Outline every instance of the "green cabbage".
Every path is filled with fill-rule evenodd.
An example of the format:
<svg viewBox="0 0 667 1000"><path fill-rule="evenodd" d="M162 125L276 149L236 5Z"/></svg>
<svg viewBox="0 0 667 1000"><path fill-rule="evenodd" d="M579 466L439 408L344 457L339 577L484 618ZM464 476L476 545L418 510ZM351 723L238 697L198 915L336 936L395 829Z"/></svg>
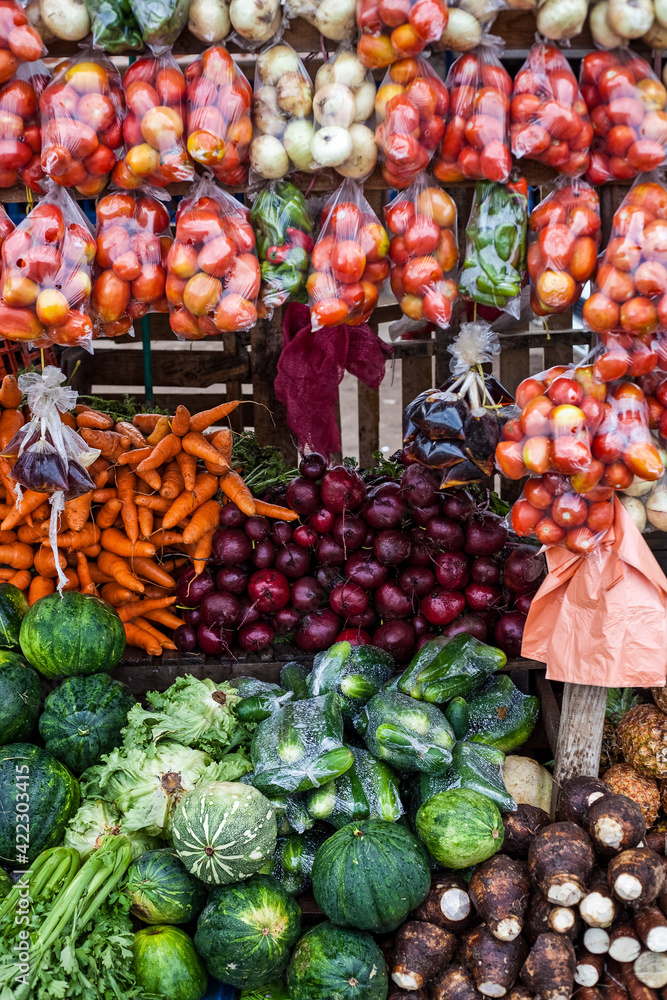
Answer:
<svg viewBox="0 0 667 1000"><path fill-rule="evenodd" d="M135 858L148 851L157 849L163 845L161 840L142 831L129 831L125 828L124 821L120 813L113 804L99 799L86 799L72 818L64 834L64 846L77 849L83 861L99 847L101 839L104 835L111 834L115 835L124 834L132 845L132 857Z"/></svg>

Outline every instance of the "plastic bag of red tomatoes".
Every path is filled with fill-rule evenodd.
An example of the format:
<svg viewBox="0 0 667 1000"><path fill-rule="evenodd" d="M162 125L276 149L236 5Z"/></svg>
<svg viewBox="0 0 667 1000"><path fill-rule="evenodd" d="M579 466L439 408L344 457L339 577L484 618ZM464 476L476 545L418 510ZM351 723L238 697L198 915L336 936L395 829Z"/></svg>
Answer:
<svg viewBox="0 0 667 1000"><path fill-rule="evenodd" d="M443 137L445 126L444 121L449 105L449 95L445 85L431 68L424 57L400 59L390 67L377 94L375 103L376 123L375 139L381 154L383 178L393 187L401 188L409 186L428 165Z"/></svg>
<svg viewBox="0 0 667 1000"><path fill-rule="evenodd" d="M553 44L538 42L531 48L528 57L514 80L510 108L512 154L518 159L525 157L551 166L559 172L571 176L585 174L589 164L589 149L594 135L586 104L579 90L576 78L562 52Z"/></svg>
<svg viewBox="0 0 667 1000"><path fill-rule="evenodd" d="M89 300L91 289L91 275L96 249L95 241L87 219L65 188L54 185L16 229L4 239L1 252L2 256L0 314L0 336L10 340L83 346L91 351L93 325L89 313Z"/></svg>
<svg viewBox="0 0 667 1000"><path fill-rule="evenodd" d="M357 46L357 54L364 65L371 69L379 69L389 66L397 60L417 55L429 44L438 41L447 26L448 16L447 5L440 0L357 0L357 24L361 33Z"/></svg>
<svg viewBox="0 0 667 1000"><path fill-rule="evenodd" d="M104 189L111 172L115 167L122 148L124 103L120 75L114 64L98 50L89 47L60 68L41 95L39 103L41 116L41 167L54 183L66 187L74 187L83 196L94 197Z"/></svg>
<svg viewBox="0 0 667 1000"><path fill-rule="evenodd" d="M593 184L633 178L639 173L653 170L664 162L667 139L667 118L664 111L667 101L667 91L646 61L636 53L625 47L609 51L593 51L582 60L580 74L580 91L588 108L595 138L592 146L587 178Z"/></svg>
<svg viewBox="0 0 667 1000"><path fill-rule="evenodd" d="M194 165L187 152L185 135L186 115L186 79L169 51L156 55L148 55L139 59L128 68L122 82L127 109L123 124L124 158L119 160L111 177L117 186L124 189L136 189L147 182L161 188L175 182L191 182L195 176Z"/></svg>
<svg viewBox="0 0 667 1000"><path fill-rule="evenodd" d="M0 251L5 238L8 236L14 231L15 226L2 205L0 205Z"/></svg>
<svg viewBox="0 0 667 1000"><path fill-rule="evenodd" d="M598 195L585 180L560 178L555 187L532 211L529 218L530 245L528 249L527 260L530 282L531 306L536 315L543 316L561 313L572 306L580 297L584 283L590 279L595 269L601 240L601 222Z"/></svg>
<svg viewBox="0 0 667 1000"><path fill-rule="evenodd" d="M390 236L389 255L391 263L391 287L405 316L419 324L430 323L444 329L450 327L453 307L458 294L456 276L458 253L456 238L457 208L452 198L436 184L429 175L422 173L417 180L407 191L399 193L384 210L386 227Z"/></svg>
<svg viewBox="0 0 667 1000"><path fill-rule="evenodd" d="M41 60L30 63L22 63L13 78L0 88L0 187L12 187L20 181L40 196L45 192L42 183L44 173L41 166L41 129L39 109L39 99L49 80L49 70Z"/></svg>
<svg viewBox="0 0 667 1000"><path fill-rule="evenodd" d="M364 196L362 186L351 179L346 179L327 202L322 210L320 234L311 255L311 268L307 283L312 330L344 324L355 326L367 322L375 307L381 290L390 270L388 255L389 236Z"/></svg>
<svg viewBox="0 0 667 1000"><path fill-rule="evenodd" d="M207 174L197 186L191 196L181 201L176 214L175 239L167 255L167 271L166 294L169 305L171 328L178 337L194 340L222 333L250 330L257 322L257 303L261 278L255 243L255 236L249 221L249 211L229 194L216 186L212 177Z"/></svg>
<svg viewBox="0 0 667 1000"><path fill-rule="evenodd" d="M512 166L509 135L509 115L512 80L498 59L503 47L502 40L489 35L475 51L460 56L452 65L447 75L446 84L450 99L446 128L434 170L436 178L444 183L463 180L467 178L506 182Z"/></svg>
<svg viewBox="0 0 667 1000"><path fill-rule="evenodd" d="M189 65L186 72L188 109L187 148L193 160L212 171L218 180L229 186L238 186L247 182L252 128L250 113L252 102L252 88L225 48L220 44L208 49L196 60Z"/></svg>
<svg viewBox="0 0 667 1000"><path fill-rule="evenodd" d="M583 314L585 325L597 333L606 348L606 354L597 359L596 364L600 377L608 381L615 378L644 375L654 369L660 356L665 357L667 322L667 188L662 170L638 178L613 216L611 236L600 262L592 293L584 305Z"/></svg>
<svg viewBox="0 0 667 1000"><path fill-rule="evenodd" d="M28 18L21 5L13 0L0 0L0 83L5 83L16 73L21 63L29 63L41 59L47 54L47 50L38 31L28 22Z"/></svg>
<svg viewBox="0 0 667 1000"><path fill-rule="evenodd" d="M167 194L157 189L140 189L135 192L116 192L105 195L97 204L95 275L91 302L96 335L112 337L133 332L133 321L151 312L168 312L168 304L165 294L167 255L172 243L170 228L171 200Z"/></svg>

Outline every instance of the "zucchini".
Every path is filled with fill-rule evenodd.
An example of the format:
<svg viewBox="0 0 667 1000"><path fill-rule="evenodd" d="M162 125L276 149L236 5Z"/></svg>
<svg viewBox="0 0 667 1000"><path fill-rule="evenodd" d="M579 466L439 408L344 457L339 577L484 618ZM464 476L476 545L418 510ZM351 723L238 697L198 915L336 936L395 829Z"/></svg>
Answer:
<svg viewBox="0 0 667 1000"><path fill-rule="evenodd" d="M394 667L394 661L390 654L381 649L369 645L361 646L352 646L348 641L342 641L333 645L330 649L317 654L314 660L313 669L307 680L309 696L313 697L333 691L342 698L344 715L355 715L371 697L380 691L382 687L391 677Z"/></svg>
<svg viewBox="0 0 667 1000"><path fill-rule="evenodd" d="M416 771L421 770L432 773L442 773L451 762L451 748L454 743L454 733L443 713L436 706L425 703L417 704L413 699L398 692L386 691L374 696L354 722L357 730L374 756L389 763L401 771Z"/></svg>
<svg viewBox="0 0 667 1000"><path fill-rule="evenodd" d="M461 740L465 739L469 728L469 708L467 703L463 697L457 696L450 701L445 711L445 716L451 725L457 740Z"/></svg>

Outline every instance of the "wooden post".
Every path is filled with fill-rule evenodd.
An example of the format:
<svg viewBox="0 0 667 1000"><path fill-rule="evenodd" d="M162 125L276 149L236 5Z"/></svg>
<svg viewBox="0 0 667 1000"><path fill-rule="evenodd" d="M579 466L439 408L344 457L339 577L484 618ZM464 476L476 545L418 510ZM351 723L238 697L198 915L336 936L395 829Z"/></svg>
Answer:
<svg viewBox="0 0 667 1000"><path fill-rule="evenodd" d="M554 778L557 786L572 777L580 775L598 776L606 704L607 688L566 683L564 689L555 761Z"/></svg>

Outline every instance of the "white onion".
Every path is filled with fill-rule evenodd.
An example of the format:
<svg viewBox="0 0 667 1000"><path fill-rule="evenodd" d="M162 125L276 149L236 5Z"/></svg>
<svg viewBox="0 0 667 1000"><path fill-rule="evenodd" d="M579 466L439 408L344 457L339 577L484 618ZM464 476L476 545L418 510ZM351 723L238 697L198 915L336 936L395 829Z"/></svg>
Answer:
<svg viewBox="0 0 667 1000"><path fill-rule="evenodd" d="M90 20L85 2L85 0L40 0L40 13L42 21L51 32L58 38L69 41L78 41L84 38L90 31Z"/></svg>
<svg viewBox="0 0 667 1000"><path fill-rule="evenodd" d="M571 38L580 33L583 28L588 10L587 0L547 0L538 11L536 22L538 31L546 37L552 40L563 40Z"/></svg>
<svg viewBox="0 0 667 1000"><path fill-rule="evenodd" d="M336 57L333 63L333 82L345 85L352 90L355 90L363 84L366 79L367 69L361 62L355 53L351 51L342 51Z"/></svg>
<svg viewBox="0 0 667 1000"><path fill-rule="evenodd" d="M660 531L667 532L667 490L663 487L652 494L648 499L646 505L646 512L649 522Z"/></svg>
<svg viewBox="0 0 667 1000"><path fill-rule="evenodd" d="M471 13L453 7L448 10L449 16L447 25L438 44L439 49L447 48L460 52L466 52L476 48L482 38L482 25Z"/></svg>
<svg viewBox="0 0 667 1000"><path fill-rule="evenodd" d="M592 7L589 16L589 23L594 42L599 46L606 49L611 49L622 46L624 39L613 31L609 25L608 18L608 0L602 0Z"/></svg>
<svg viewBox="0 0 667 1000"><path fill-rule="evenodd" d="M279 44L260 54L257 60L256 71L262 83L271 86L277 85L281 77L289 73L298 73L300 68L297 54L290 46Z"/></svg>
<svg viewBox="0 0 667 1000"><path fill-rule="evenodd" d="M287 73L279 79L276 89L278 105L285 112L293 117L303 118L311 114L312 107L313 91L310 79L302 75L300 71Z"/></svg>
<svg viewBox="0 0 667 1000"><path fill-rule="evenodd" d="M277 136L281 136L286 127L287 119L278 105L276 88L265 86L258 89L253 98L253 121L255 130L261 133Z"/></svg>
<svg viewBox="0 0 667 1000"><path fill-rule="evenodd" d="M362 178L369 176L376 164L378 155L378 151L373 132L366 125L355 123L350 126L348 133L352 141L352 152L348 158L336 168L339 174L345 177Z"/></svg>
<svg viewBox="0 0 667 1000"><path fill-rule="evenodd" d="M293 119L286 127L283 137L283 144L291 161L298 170L310 172L314 169L313 158L311 152L311 143L315 127L310 119Z"/></svg>
<svg viewBox="0 0 667 1000"><path fill-rule="evenodd" d="M334 83L317 91L313 103L313 110L316 121L323 126L338 126L342 128L348 128L353 121L356 111L356 106L354 96L349 88L341 84Z"/></svg>
<svg viewBox="0 0 667 1000"><path fill-rule="evenodd" d="M370 119L373 113L376 94L376 89L373 81L365 81L354 93L356 112L354 118L354 122L365 122Z"/></svg>
<svg viewBox="0 0 667 1000"><path fill-rule="evenodd" d="M342 164L351 156L353 149L353 143L348 129L334 125L322 128L314 134L311 143L311 151L313 159L321 166L325 167L329 166L336 167Z"/></svg>
<svg viewBox="0 0 667 1000"><path fill-rule="evenodd" d="M637 498L629 496L620 496L619 500L630 516L640 532L643 531L646 525L646 519L647 513L643 503Z"/></svg>
<svg viewBox="0 0 667 1000"><path fill-rule="evenodd" d="M233 27L240 35L252 42L262 42L267 41L273 37L279 28L281 20L281 13L279 0L231 0L230 9L230 16Z"/></svg>
<svg viewBox="0 0 667 1000"><path fill-rule="evenodd" d="M333 64L330 60L321 65L316 74L315 79L315 92L325 87L334 83L333 68Z"/></svg>
<svg viewBox="0 0 667 1000"><path fill-rule="evenodd" d="M279 139L271 135L262 135L254 138L250 146L250 161L252 169L266 179L275 179L283 177L289 169L289 160L287 152Z"/></svg>
<svg viewBox="0 0 667 1000"><path fill-rule="evenodd" d="M315 26L325 37L337 41L353 38L356 31L356 0L321 0L315 4L315 11L312 22Z"/></svg>
<svg viewBox="0 0 667 1000"><path fill-rule="evenodd" d="M224 39L229 32L231 27L229 12L229 3L225 0L190 0L188 28L193 36L209 44L214 44Z"/></svg>
<svg viewBox="0 0 667 1000"><path fill-rule="evenodd" d="M667 49L667 24L663 24L658 15L658 4L662 5L664 13L663 15L667 20L667 4L662 0L654 0L654 4L656 11L656 17L649 31L645 33L642 40L651 48L658 50L662 50Z"/></svg>
<svg viewBox="0 0 667 1000"><path fill-rule="evenodd" d="M617 35L625 39L635 39L641 37L652 25L655 15L653 0L608 0L608 7L607 18L609 26Z"/></svg>
<svg viewBox="0 0 667 1000"><path fill-rule="evenodd" d="M624 495L632 497L640 497L650 493L654 486L654 482L648 482L635 476L631 485L622 491Z"/></svg>

